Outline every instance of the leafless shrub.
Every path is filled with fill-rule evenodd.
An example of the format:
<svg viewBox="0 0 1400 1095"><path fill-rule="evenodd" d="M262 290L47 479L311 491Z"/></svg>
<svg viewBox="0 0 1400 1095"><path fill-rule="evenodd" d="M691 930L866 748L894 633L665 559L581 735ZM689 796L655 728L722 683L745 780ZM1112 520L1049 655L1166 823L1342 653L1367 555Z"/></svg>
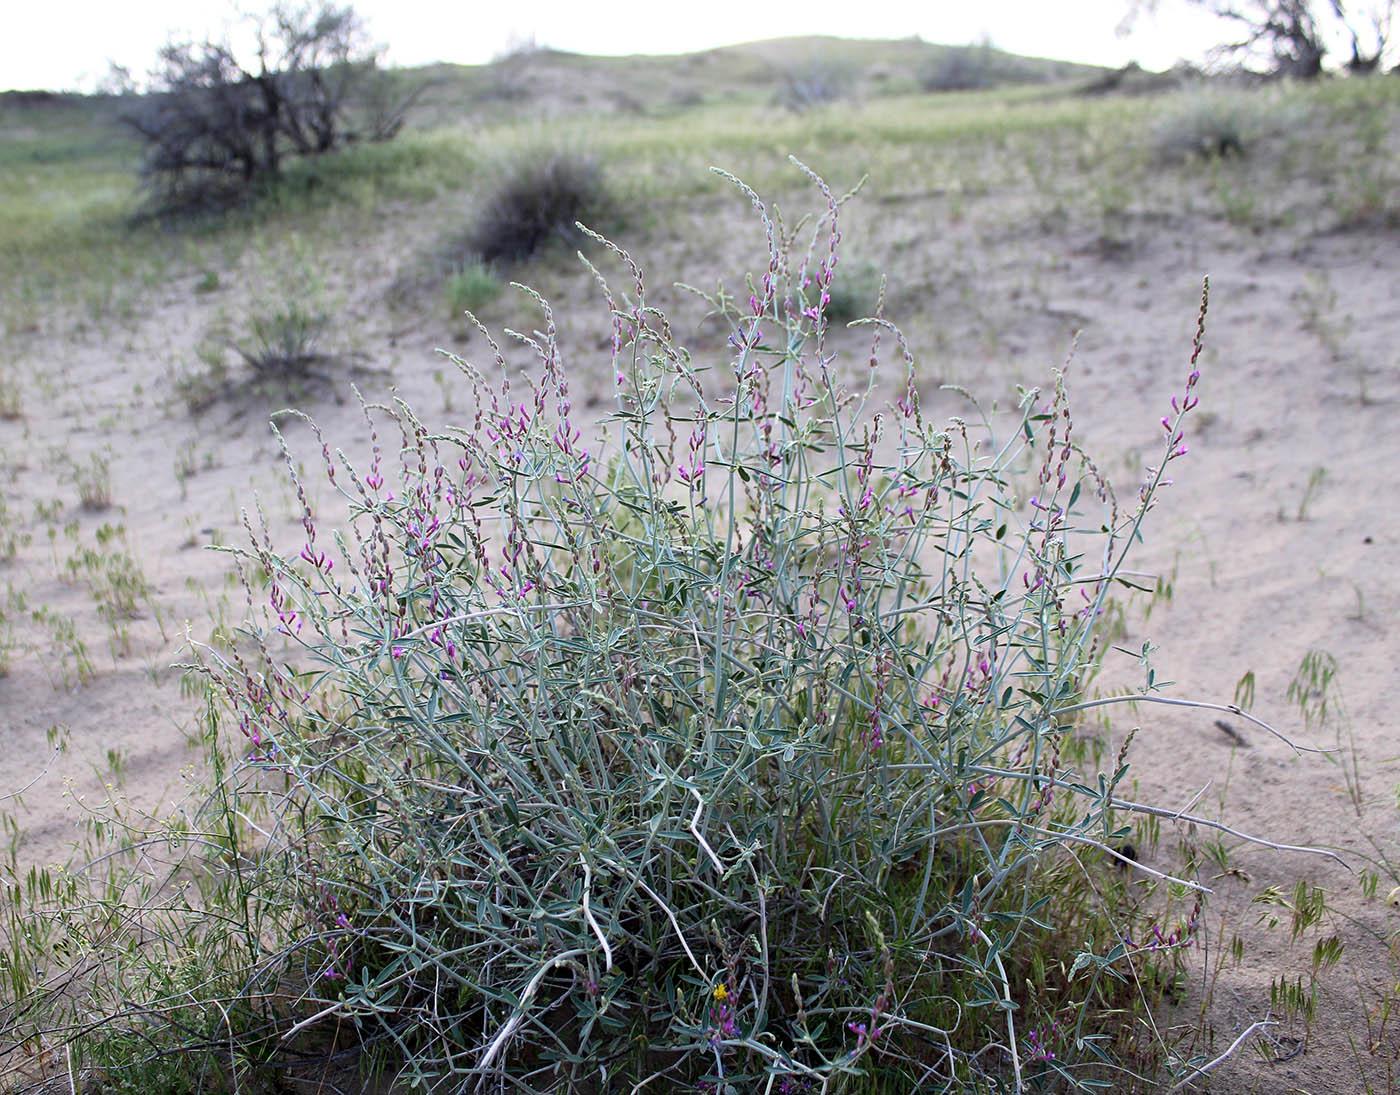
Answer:
<svg viewBox="0 0 1400 1095"><path fill-rule="evenodd" d="M161 49L152 81L155 90L123 115L123 120L146 144L142 172L158 211L221 208L245 198L256 185L279 176L287 157L320 155L357 140L385 140L397 134L415 94L398 94L377 64L378 52L369 45L361 20L350 6L297 6L283 2L254 22L254 63L246 65L228 40L172 42Z"/></svg>
<svg viewBox="0 0 1400 1095"><path fill-rule="evenodd" d="M855 75L848 66L823 57L815 57L805 63L780 70L780 86L775 93L775 101L796 114L849 96L855 86Z"/></svg>
<svg viewBox="0 0 1400 1095"><path fill-rule="evenodd" d="M1000 51L988 40L973 45L949 48L929 60L919 71L919 83L925 91L934 92L982 89L1006 84L1042 82L1054 78L1056 69L1053 63L1040 63Z"/></svg>
<svg viewBox="0 0 1400 1095"><path fill-rule="evenodd" d="M1233 35L1211 51L1216 57L1248 65L1263 62L1272 74L1306 79L1318 77L1324 70L1324 60L1340 44L1350 48L1350 58L1343 66L1347 71L1363 74L1375 71L1393 46L1391 34L1396 0L1185 0L1190 4L1216 15ZM1156 10L1161 0L1133 0L1126 23L1130 24L1139 12Z"/></svg>

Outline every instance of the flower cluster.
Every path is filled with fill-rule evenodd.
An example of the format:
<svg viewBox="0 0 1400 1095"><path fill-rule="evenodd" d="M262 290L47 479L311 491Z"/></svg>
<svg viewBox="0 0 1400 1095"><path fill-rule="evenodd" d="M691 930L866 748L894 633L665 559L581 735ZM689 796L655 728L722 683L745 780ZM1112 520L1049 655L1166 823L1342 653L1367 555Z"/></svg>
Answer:
<svg viewBox="0 0 1400 1095"><path fill-rule="evenodd" d="M1192 909L1184 922L1178 924L1168 932L1163 932L1159 924L1152 925L1147 939L1135 941L1125 936L1123 942L1130 951L1139 951L1152 952L1171 949L1192 944L1199 927L1203 905L1203 894L1198 889Z"/></svg>
<svg viewBox="0 0 1400 1095"><path fill-rule="evenodd" d="M1040 1028L1033 1028L1027 1032L1025 1040L1027 1052L1022 1062L1026 1064L1041 1061L1052 1061L1056 1059L1055 1047L1062 1037L1061 1025L1058 1019L1054 1019L1047 1026Z"/></svg>

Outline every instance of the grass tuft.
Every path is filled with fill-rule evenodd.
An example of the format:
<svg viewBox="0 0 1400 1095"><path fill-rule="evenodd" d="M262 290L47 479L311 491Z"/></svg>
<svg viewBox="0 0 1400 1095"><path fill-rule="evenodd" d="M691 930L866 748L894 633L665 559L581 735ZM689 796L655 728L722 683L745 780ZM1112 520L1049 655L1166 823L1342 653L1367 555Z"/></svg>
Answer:
<svg viewBox="0 0 1400 1095"><path fill-rule="evenodd" d="M305 376L327 358L319 346L330 325L330 315L296 302L288 302L285 306L273 311L254 311L248 318L247 338L231 345L258 378L276 380Z"/></svg>
<svg viewBox="0 0 1400 1095"><path fill-rule="evenodd" d="M1155 157L1163 161L1196 159L1211 160L1245 156L1258 139L1275 128L1274 121L1265 112L1269 109L1258 94L1247 95L1234 88L1194 90L1184 93L1163 116L1152 131L1151 144Z"/></svg>
<svg viewBox="0 0 1400 1095"><path fill-rule="evenodd" d="M476 313L500 296L505 286L490 267L483 263L477 262L460 267L448 277L445 287L445 295L450 313L454 316L460 316L465 312Z"/></svg>

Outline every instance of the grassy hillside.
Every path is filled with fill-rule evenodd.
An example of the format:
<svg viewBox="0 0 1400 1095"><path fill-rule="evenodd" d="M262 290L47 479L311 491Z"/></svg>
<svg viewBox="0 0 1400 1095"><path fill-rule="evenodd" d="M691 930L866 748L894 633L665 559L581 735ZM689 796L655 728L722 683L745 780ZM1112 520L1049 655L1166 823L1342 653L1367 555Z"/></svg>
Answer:
<svg viewBox="0 0 1400 1095"><path fill-rule="evenodd" d="M493 171L526 147L564 147L604 161L636 228L655 232L664 208L725 191L707 167L720 164L766 192L794 187L784 159L793 154L831 178L850 184L868 172L877 203L934 197L957 218L973 200L1009 198L1028 225L1065 217L1106 238L1123 234L1137 219L1206 206L1240 224L1351 222L1390 215L1390 165L1368 153L1382 137L1392 84L1383 81L1247 93L1201 85L1174 95L1085 97L1094 69L999 56L995 70L1014 81L988 91L932 93L917 90L921 73L955 55L983 56L975 46L960 50L914 41L856 43L804 37L667 58L596 58L539 50L478 67L444 66L401 73L405 86L427 85L421 106L401 140L291 164L284 180L242 213L182 235L132 227L140 202L136 148L115 122L123 107L118 100L24 93L0 96L0 255L8 272L7 305L11 312L93 291L84 266L102 283L100 309L156 281L173 255L293 222L313 233L348 216L374 222L396 207L468 209ZM1223 162L1192 157L1219 130L1248 142L1250 155ZM829 74L830 102L793 100L789 76L806 71Z"/></svg>

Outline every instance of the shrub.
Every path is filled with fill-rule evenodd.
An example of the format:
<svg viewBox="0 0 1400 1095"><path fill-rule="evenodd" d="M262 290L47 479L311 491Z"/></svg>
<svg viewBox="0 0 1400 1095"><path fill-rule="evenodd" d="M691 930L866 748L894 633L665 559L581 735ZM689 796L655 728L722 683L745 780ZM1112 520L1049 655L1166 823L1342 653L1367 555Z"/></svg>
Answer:
<svg viewBox="0 0 1400 1095"><path fill-rule="evenodd" d="M1220 159L1245 155L1256 142L1267 133L1301 125L1301 119L1289 116L1297 112L1275 98L1265 102L1257 95L1243 94L1237 87L1218 90L1205 89L1189 91L1178 97L1151 131L1151 147L1157 159L1165 161L1197 158Z"/></svg>
<svg viewBox="0 0 1400 1095"><path fill-rule="evenodd" d="M462 266L449 276L445 289L448 306L452 314L459 317L465 312L477 312L498 297L503 289L502 283L487 265L478 262Z"/></svg>
<svg viewBox="0 0 1400 1095"><path fill-rule="evenodd" d="M822 57L815 57L805 63L779 69L779 87L774 97L778 104L794 112L798 113L837 101L850 95L855 85L855 74L848 65Z"/></svg>
<svg viewBox="0 0 1400 1095"><path fill-rule="evenodd" d="M532 151L510 163L484 201L460 248L486 264L509 264L527 259L554 240L576 246L584 239L576 227L576 222L595 222L608 215L611 205L602 170L597 161L585 155L562 151Z"/></svg>
<svg viewBox="0 0 1400 1095"><path fill-rule="evenodd" d="M328 357L317 348L330 325L330 315L298 302L291 301L272 311L255 310L248 316L248 337L241 341L232 341L231 345L252 371L256 379L273 380L306 377Z"/></svg>
<svg viewBox="0 0 1400 1095"><path fill-rule="evenodd" d="M384 140L397 134L416 92L400 96L377 67L377 54L366 45L362 23L350 7L336 7L324 0L314 8L278 3L259 19L251 34L257 43L256 67L246 67L229 41L172 42L161 49L153 94L137 99L121 119L144 143L143 175L157 213L219 209L249 197L257 186L279 177L286 157L321 155L357 139Z"/></svg>
<svg viewBox="0 0 1400 1095"><path fill-rule="evenodd" d="M1159 160L1185 160L1196 156L1210 160L1244 154L1253 137L1238 95L1222 94L1202 91L1186 95L1177 107L1159 122L1152 137L1152 149Z"/></svg>
<svg viewBox="0 0 1400 1095"><path fill-rule="evenodd" d="M697 371L623 251L627 303L598 278L610 308L615 444L601 449L583 443L548 304L539 334L517 337L540 361L538 379L519 399L458 360L478 399L473 424L433 433L403 404L367 408L372 453L359 467L322 440L324 471L349 508L343 531L318 521L288 449L305 535L295 553L278 554L253 521L238 565L264 616L237 646L200 649L211 727L237 728L238 746L213 749L210 808L170 838L195 846L166 905L178 927L109 907L133 891L113 883L93 906L71 897L61 924L74 940L97 928L126 958L98 969L148 970L146 984L105 982L105 1004L56 992L47 1004L80 1020L79 1061L152 1061L252 1078L263 1064L325 1067L352 1036L411 1083L500 1082L520 1091L817 1090L872 1074L889 1091L1101 1080L1144 1049L1124 1012L1151 1000L1199 923L1202 891L1187 881L1151 895L1102 865L1130 830L1131 805L1116 798L1128 746L1105 773L1090 771L1072 733L1091 681L1102 646L1101 615L1170 464L1185 454L1180 426L1195 404L1197 337L1188 379L1166 420L1161 458L1125 511L1072 436L1064 376L1047 399L1032 390L1004 439L955 418L939 429L923 417L912 354L885 320L870 323L875 352L894 343L907 381L893 408L868 417L858 390L874 372L840 380L823 301L838 263L838 203L819 182L828 210L806 250L790 247L751 191L771 249L747 300L713 299L732 326L732 358L722 370ZM52 938L58 921L17 919L11 939ZM22 989L39 965L9 959L8 978ZM1012 490L1018 471L1034 479L1027 503ZM387 421L397 441L388 455L377 430Z"/></svg>
<svg viewBox="0 0 1400 1095"><path fill-rule="evenodd" d="M985 89L1026 76L1019 64L1020 60L997 50L987 41L973 46L949 48L928 61L919 71L919 82L924 91L933 92Z"/></svg>
<svg viewBox="0 0 1400 1095"><path fill-rule="evenodd" d="M988 39L976 44L962 47L945 47L921 66L918 77L920 85L927 92L977 90L1009 84L1041 83L1064 77L1075 71L1075 66L1060 62L1023 57L997 49Z"/></svg>
<svg viewBox="0 0 1400 1095"><path fill-rule="evenodd" d="M201 413L222 399L246 396L290 398L306 394L308 382L324 382L331 379L324 366L363 357L337 345L327 348L332 318L318 291L302 285L294 295L275 287L264 290L249 308L240 331L222 317L207 329L195 350L197 363L175 372L171 379L174 392L191 413ZM230 352L244 363L243 371L230 368Z"/></svg>

